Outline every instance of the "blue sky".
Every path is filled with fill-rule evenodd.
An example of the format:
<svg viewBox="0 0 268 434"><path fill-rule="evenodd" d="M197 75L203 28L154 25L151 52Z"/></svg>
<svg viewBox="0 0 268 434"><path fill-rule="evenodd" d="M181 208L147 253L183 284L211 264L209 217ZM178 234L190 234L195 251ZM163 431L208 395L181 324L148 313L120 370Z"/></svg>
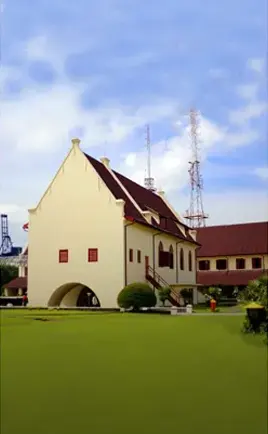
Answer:
<svg viewBox="0 0 268 434"><path fill-rule="evenodd" d="M14 241L21 243L25 241L25 235L21 230L21 225L27 218L27 208L35 204L68 151L71 137L77 134L82 139L82 148L97 158L105 154L109 156L113 167L142 183L146 167L144 124L150 123L152 146L152 168L157 186L164 189L173 205L182 213L189 206L188 166L190 147L187 132L187 114L192 105L200 111L200 138L202 142L202 165L205 209L210 213L210 224L266 219L268 215L267 91L265 82L266 30L267 0L240 0L223 2L190 0L157 2L134 0L103 0L99 2L81 0L67 2L62 0L3 0L2 12L1 65L0 81L2 94L0 153L0 211L9 213Z"/></svg>

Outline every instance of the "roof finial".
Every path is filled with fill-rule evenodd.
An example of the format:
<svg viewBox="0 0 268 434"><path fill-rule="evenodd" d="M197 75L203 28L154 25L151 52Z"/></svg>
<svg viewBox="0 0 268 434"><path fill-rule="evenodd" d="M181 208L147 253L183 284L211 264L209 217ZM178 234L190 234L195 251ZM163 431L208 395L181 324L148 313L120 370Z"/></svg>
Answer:
<svg viewBox="0 0 268 434"><path fill-rule="evenodd" d="M79 138L74 138L73 137L72 142L73 147L79 147L80 143L81 142Z"/></svg>
<svg viewBox="0 0 268 434"><path fill-rule="evenodd" d="M101 157L100 159L102 163L103 164L107 167L109 167L110 163L110 162L109 158L105 157Z"/></svg>

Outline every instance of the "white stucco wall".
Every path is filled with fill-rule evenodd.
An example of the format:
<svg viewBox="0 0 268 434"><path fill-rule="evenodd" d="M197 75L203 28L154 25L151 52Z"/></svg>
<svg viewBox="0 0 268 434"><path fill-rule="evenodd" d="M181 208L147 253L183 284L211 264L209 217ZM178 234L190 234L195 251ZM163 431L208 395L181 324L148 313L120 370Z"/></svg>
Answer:
<svg viewBox="0 0 268 434"><path fill-rule="evenodd" d="M124 285L124 242L123 203L116 201L106 186L99 177L79 148L74 147L69 154L59 172L35 211L30 211L29 228L28 283L28 293L30 305L45 306L55 290L65 284L70 283L86 285L94 291L100 301L102 307L113 307L117 305L116 301L118 293ZM88 263L88 248L98 248L99 261L95 263ZM59 249L69 249L69 263L59 263ZM74 301L78 294L77 289L73 289L64 301L69 303L68 298Z"/></svg>
<svg viewBox="0 0 268 434"><path fill-rule="evenodd" d="M155 237L155 270L169 285L196 285L196 272L195 249L195 245L181 241L177 246L178 254L181 247L184 249L185 260L184 261L184 270L180 270L180 262L178 256L178 274L176 271L176 244L179 240L174 237L164 234L158 234ZM153 234L157 233L157 231L138 224L133 224L128 226L127 231L127 282L130 283L137 281L145 281L145 256L149 256L149 265L153 268ZM173 245L174 257L174 268L162 267L158 267L158 248L160 240L162 242L164 250L169 250L170 245ZM189 271L188 264L188 253L190 249L192 252L192 271ZM133 262L129 262L129 249L133 249ZM137 263L137 250L141 250L141 263Z"/></svg>

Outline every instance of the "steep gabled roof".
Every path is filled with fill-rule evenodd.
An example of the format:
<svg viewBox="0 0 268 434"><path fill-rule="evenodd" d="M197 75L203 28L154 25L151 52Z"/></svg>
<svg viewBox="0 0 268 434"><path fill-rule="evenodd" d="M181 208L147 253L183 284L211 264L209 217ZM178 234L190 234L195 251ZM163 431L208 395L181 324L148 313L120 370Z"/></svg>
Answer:
<svg viewBox="0 0 268 434"><path fill-rule="evenodd" d="M201 228L197 228L197 240L201 245L200 249L197 250L197 257L206 257L240 255L255 255L268 254L268 221L265 222L260 222L240 224L213 226Z"/></svg>
<svg viewBox="0 0 268 434"><path fill-rule="evenodd" d="M146 221L122 189L118 183L107 169L103 164L92 157L86 154L85 155L88 160L92 165L98 174L116 199L123 199L125 202L125 215L133 217L136 220L142 223L146 223Z"/></svg>
<svg viewBox="0 0 268 434"><path fill-rule="evenodd" d="M125 217L132 219L137 222L172 235L180 239L194 243L195 242L189 233L189 228L177 218L160 196L150 191L115 171L113 171L115 178L103 164L87 154L84 154L116 199L123 199L125 202ZM139 208L143 211L152 210L158 215L160 220L159 223L154 219L152 217L152 224L149 224L140 212L138 208ZM185 235L179 228L177 224L182 225L185 230ZM134 204L124 190L125 189L134 201ZM124 188L121 188L120 182Z"/></svg>

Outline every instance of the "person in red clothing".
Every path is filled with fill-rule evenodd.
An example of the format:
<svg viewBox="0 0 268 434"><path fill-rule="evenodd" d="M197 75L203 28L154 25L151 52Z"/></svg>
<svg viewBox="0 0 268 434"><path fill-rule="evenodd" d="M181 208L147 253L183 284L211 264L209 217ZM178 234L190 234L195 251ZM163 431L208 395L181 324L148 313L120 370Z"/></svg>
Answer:
<svg viewBox="0 0 268 434"><path fill-rule="evenodd" d="M28 302L28 298L26 293L25 293L22 298L22 304L25 308L27 306Z"/></svg>

